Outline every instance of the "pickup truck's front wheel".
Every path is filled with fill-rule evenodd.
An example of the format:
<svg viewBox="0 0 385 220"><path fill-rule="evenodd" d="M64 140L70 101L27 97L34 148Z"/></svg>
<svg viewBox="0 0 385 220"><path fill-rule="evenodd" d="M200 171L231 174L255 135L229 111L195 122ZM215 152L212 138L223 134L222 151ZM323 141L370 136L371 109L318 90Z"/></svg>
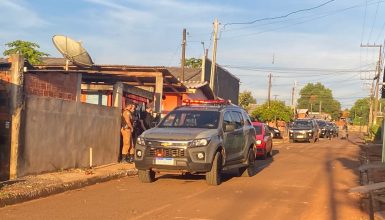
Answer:
<svg viewBox="0 0 385 220"><path fill-rule="evenodd" d="M140 181L144 183L151 183L155 181L155 172L151 170L138 170L138 176Z"/></svg>
<svg viewBox="0 0 385 220"><path fill-rule="evenodd" d="M206 173L206 180L207 184L212 185L219 185L221 184L222 162L222 156L220 152L216 152L215 156L213 160L212 167L210 171Z"/></svg>

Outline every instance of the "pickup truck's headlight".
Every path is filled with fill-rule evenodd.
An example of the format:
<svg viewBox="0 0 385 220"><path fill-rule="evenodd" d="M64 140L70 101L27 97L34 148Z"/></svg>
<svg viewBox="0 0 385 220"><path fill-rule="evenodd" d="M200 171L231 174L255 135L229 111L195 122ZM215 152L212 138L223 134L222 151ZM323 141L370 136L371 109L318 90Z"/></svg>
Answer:
<svg viewBox="0 0 385 220"><path fill-rule="evenodd" d="M288 131L292 133L293 131L294 130L290 130Z"/></svg>
<svg viewBox="0 0 385 220"><path fill-rule="evenodd" d="M202 139L197 139L192 141L190 146L193 147L204 146L208 145L211 139L209 138L204 138Z"/></svg>
<svg viewBox="0 0 385 220"><path fill-rule="evenodd" d="M138 137L137 140L137 144L145 146L145 141L143 137Z"/></svg>
<svg viewBox="0 0 385 220"><path fill-rule="evenodd" d="M310 132L308 133L313 132L313 130L309 130L306 132Z"/></svg>
<svg viewBox="0 0 385 220"><path fill-rule="evenodd" d="M263 142L260 140L256 140L256 144L259 145Z"/></svg>

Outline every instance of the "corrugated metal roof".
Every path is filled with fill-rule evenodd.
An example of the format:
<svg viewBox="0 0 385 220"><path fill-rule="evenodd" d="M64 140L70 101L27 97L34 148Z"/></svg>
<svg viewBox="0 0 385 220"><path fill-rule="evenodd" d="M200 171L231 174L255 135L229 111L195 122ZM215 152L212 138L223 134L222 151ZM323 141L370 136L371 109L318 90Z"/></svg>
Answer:
<svg viewBox="0 0 385 220"><path fill-rule="evenodd" d="M208 85L208 82L194 81L184 81L182 82L187 88L192 89L197 89L202 87Z"/></svg>
<svg viewBox="0 0 385 220"><path fill-rule="evenodd" d="M202 72L201 68L187 68L187 66L184 70L184 80L187 81L200 81L201 79L201 72ZM180 80L182 80L182 69L179 67L167 67L167 70L173 75Z"/></svg>

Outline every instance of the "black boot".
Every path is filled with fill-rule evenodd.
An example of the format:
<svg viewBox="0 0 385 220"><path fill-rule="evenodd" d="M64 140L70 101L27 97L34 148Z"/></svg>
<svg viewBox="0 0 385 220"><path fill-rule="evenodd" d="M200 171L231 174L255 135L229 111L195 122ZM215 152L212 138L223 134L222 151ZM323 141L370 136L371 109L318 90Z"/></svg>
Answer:
<svg viewBox="0 0 385 220"><path fill-rule="evenodd" d="M127 159L128 155L126 154L122 154L121 159L121 161L119 162L124 163L128 163L128 157Z"/></svg>
<svg viewBox="0 0 385 220"><path fill-rule="evenodd" d="M133 163L134 161L134 154L130 154L129 157L129 163Z"/></svg>

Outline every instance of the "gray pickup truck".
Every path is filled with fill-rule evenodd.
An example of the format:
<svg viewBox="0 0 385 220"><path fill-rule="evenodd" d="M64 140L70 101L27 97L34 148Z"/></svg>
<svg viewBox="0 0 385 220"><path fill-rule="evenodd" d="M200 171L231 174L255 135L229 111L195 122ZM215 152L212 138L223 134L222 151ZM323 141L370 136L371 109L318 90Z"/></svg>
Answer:
<svg viewBox="0 0 385 220"><path fill-rule="evenodd" d="M135 152L135 165L138 170L138 174L140 181L148 183L154 181L156 172L173 172L197 174L205 174L207 183L211 185L219 185L221 182L221 175L222 171L232 169L237 169L241 172L242 176L253 176L255 172L255 131L247 114L244 110L237 106L223 102L216 101L212 102L207 101L196 104L190 102L186 105L178 107L172 111L160 122L158 126L144 132L137 140Z"/></svg>

